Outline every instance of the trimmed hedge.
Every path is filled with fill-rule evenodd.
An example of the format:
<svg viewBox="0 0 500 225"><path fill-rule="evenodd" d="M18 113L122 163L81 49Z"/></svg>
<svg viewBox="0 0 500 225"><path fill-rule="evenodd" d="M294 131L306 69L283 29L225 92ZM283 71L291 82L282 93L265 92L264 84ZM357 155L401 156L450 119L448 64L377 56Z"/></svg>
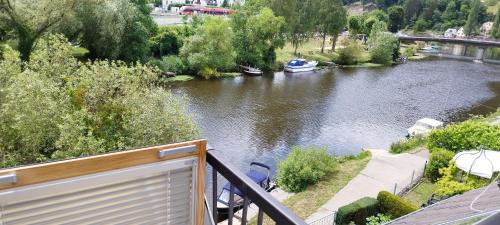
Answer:
<svg viewBox="0 0 500 225"><path fill-rule="evenodd" d="M398 218L405 215L415 211L419 208L407 202L403 199L386 191L382 191L378 193L377 199L379 203L380 209L382 212L390 214L393 218Z"/></svg>
<svg viewBox="0 0 500 225"><path fill-rule="evenodd" d="M441 176L439 170L448 166L450 161L451 160L452 160L455 154L454 152L445 149L439 148L435 148L437 149L433 149L430 156L429 163L425 172L427 176L432 182L436 182Z"/></svg>
<svg viewBox="0 0 500 225"><path fill-rule="evenodd" d="M369 197L364 197L354 202L339 208L336 214L335 220L335 224L339 225L343 225L348 224L352 221L357 225L366 225L366 218L376 215L378 212L378 203L377 199Z"/></svg>
<svg viewBox="0 0 500 225"><path fill-rule="evenodd" d="M481 148L500 151L500 126L489 125L477 120L470 120L459 124L451 125L443 129L436 130L431 133L428 138L428 146L430 149L437 148L444 148L456 152Z"/></svg>

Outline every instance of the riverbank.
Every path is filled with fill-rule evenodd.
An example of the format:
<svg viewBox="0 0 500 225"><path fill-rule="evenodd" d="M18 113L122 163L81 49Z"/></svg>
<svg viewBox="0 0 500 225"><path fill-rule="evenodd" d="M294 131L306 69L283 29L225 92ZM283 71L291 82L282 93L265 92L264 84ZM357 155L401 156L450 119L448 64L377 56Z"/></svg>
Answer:
<svg viewBox="0 0 500 225"><path fill-rule="evenodd" d="M368 149L372 156L366 167L343 188L338 193L328 196L332 197L314 213L307 218L306 222L312 222L322 218L333 221L333 218L327 218L340 207L346 205L364 197L372 197L376 198L377 194L381 191L395 192L398 193L413 182L412 175L416 178L423 175L426 162L428 158L428 154L410 154L406 153L397 155L390 154L388 151L380 149Z"/></svg>
<svg viewBox="0 0 500 225"><path fill-rule="evenodd" d="M340 159L340 162L333 173L329 175L316 184L308 187L307 189L303 191L290 196L283 201L283 204L289 208L301 218L307 218L329 200L331 196L335 195L338 192L364 169L372 157L371 152L367 152L357 155L359 156L344 157ZM264 224L268 225L275 224L266 215L264 219ZM249 224L255 224L257 218L253 218Z"/></svg>

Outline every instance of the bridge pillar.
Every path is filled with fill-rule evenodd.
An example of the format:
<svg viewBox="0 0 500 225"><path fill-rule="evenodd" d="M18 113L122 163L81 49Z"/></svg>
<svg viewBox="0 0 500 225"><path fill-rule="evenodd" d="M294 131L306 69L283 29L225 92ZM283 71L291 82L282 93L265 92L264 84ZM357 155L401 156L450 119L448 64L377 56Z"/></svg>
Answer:
<svg viewBox="0 0 500 225"><path fill-rule="evenodd" d="M473 61L479 63L483 63L484 59L485 47L478 47L478 49L477 50Z"/></svg>

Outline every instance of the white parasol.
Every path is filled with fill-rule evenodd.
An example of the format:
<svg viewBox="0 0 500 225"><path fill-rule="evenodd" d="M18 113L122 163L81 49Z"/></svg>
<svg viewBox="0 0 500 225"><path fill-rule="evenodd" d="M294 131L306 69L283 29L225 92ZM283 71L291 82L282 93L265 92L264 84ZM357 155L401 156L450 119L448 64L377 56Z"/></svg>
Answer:
<svg viewBox="0 0 500 225"><path fill-rule="evenodd" d="M486 178L491 179L494 172L500 172L500 151L482 150L476 151L467 151L461 152L455 155L453 159L454 159L456 166L462 170L471 174Z"/></svg>

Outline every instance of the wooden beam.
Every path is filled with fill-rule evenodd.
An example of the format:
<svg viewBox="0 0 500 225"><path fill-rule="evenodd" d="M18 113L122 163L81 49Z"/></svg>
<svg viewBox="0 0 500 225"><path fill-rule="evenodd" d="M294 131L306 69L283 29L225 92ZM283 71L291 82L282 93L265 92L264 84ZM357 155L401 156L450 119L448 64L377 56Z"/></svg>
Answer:
<svg viewBox="0 0 500 225"><path fill-rule="evenodd" d="M16 183L10 184L0 184L0 190L18 187L40 183L90 174L125 168L146 164L192 156L198 156L198 184L204 188L198 187L198 192L204 190L205 160L206 144L206 140L196 140L181 143L171 144L112 153L88 157L28 166L23 167L0 170L0 176L4 175L15 174L17 179ZM181 147L194 145L198 146L194 152L179 153L166 156L162 158L159 157L159 151ZM202 200L200 204L204 204Z"/></svg>

